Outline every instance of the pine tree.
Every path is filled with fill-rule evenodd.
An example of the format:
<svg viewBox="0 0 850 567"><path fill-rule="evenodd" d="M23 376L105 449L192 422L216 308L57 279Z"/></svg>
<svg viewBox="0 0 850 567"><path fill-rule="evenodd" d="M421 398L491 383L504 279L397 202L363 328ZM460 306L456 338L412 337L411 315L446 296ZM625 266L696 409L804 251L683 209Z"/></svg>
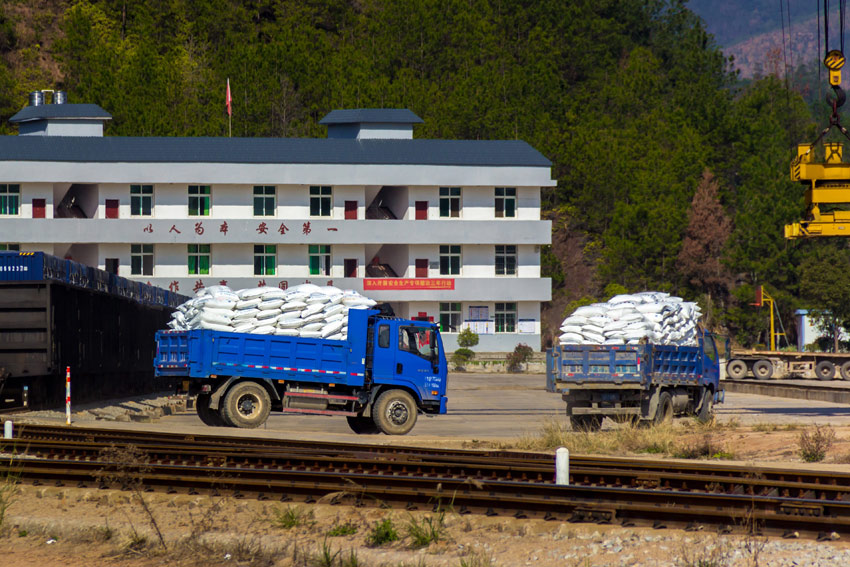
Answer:
<svg viewBox="0 0 850 567"><path fill-rule="evenodd" d="M719 185L711 172L706 168L697 187L688 212L688 224L679 257L679 272L687 279L688 283L708 294L710 299L726 293L729 282L729 275L721 259L726 242L729 237L732 225L719 200Z"/></svg>

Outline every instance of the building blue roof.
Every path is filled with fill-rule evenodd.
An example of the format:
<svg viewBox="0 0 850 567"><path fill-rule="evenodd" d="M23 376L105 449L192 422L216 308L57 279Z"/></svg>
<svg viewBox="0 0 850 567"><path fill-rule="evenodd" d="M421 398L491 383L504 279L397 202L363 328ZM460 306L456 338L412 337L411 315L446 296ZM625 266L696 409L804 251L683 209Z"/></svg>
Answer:
<svg viewBox="0 0 850 567"><path fill-rule="evenodd" d="M67 162L188 163L303 164L358 164L496 166L526 166L551 167L551 162L526 142L515 140L498 141L413 139L323 139L195 137L124 137L0 136L0 161Z"/></svg>
<svg viewBox="0 0 850 567"><path fill-rule="evenodd" d="M419 124L424 122L421 118L411 111L407 109L343 109L341 110L334 110L327 114L319 123L323 125L365 123Z"/></svg>
<svg viewBox="0 0 850 567"><path fill-rule="evenodd" d="M60 120L64 119L73 120L88 119L111 120L112 116L102 108L95 104L44 104L42 105L25 107L9 119L9 122L15 123L39 120L50 119Z"/></svg>

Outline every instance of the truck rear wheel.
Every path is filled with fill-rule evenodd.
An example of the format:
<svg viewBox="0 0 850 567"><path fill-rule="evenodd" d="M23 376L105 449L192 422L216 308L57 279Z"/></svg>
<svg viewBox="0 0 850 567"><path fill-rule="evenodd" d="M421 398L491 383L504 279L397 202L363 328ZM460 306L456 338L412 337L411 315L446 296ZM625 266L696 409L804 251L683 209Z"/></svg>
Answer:
<svg viewBox="0 0 850 567"><path fill-rule="evenodd" d="M403 435L407 433L414 427L417 417L417 406L412 396L404 390L393 389L384 392L379 396L372 411L374 423L383 433L390 435Z"/></svg>
<svg viewBox="0 0 850 567"><path fill-rule="evenodd" d="M360 416L348 416L347 421L350 428L355 434L376 434L381 432L372 418Z"/></svg>
<svg viewBox="0 0 850 567"><path fill-rule="evenodd" d="M664 423L671 423L673 416L673 407L671 395L667 392L662 392L659 396L658 403L654 419L654 423L657 425Z"/></svg>
<svg viewBox="0 0 850 567"><path fill-rule="evenodd" d="M209 405L210 403L211 394L199 394L196 399L196 411L202 422L206 425L214 427L222 427L227 426L218 411L210 409Z"/></svg>
<svg viewBox="0 0 850 567"><path fill-rule="evenodd" d="M267 419L270 412L271 402L267 391L260 385L253 382L239 382L228 390L223 399L221 410L224 421L240 428L256 428L263 424Z"/></svg>
<svg viewBox="0 0 850 567"><path fill-rule="evenodd" d="M840 368L840 375L843 380L850 380L850 360L842 364Z"/></svg>
<svg viewBox="0 0 850 567"><path fill-rule="evenodd" d="M603 417L598 415L576 415L570 417L571 428L575 431L595 432L600 430Z"/></svg>
<svg viewBox="0 0 850 567"><path fill-rule="evenodd" d="M753 366L753 374L757 379L762 380L766 380L771 378L773 371L773 367L772 363L768 360L763 359L755 362Z"/></svg>
<svg viewBox="0 0 850 567"><path fill-rule="evenodd" d="M835 367L833 363L829 361L824 360L819 362L816 366L815 373L818 379L826 381L834 379L835 373Z"/></svg>
<svg viewBox="0 0 850 567"><path fill-rule="evenodd" d="M726 367L727 377L734 379L742 379L746 376L747 372L747 365L743 360L735 359L728 362Z"/></svg>

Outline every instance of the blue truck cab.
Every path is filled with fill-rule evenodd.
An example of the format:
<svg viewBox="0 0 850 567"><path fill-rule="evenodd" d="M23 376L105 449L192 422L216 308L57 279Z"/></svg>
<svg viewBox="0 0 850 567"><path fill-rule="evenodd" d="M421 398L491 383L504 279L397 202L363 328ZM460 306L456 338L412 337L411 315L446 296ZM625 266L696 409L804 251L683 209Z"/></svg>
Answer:
<svg viewBox="0 0 850 567"><path fill-rule="evenodd" d="M154 364L156 375L182 378L182 390L196 396L196 411L203 422L213 426L258 427L266 421L271 411L306 414L343 415L355 433L406 434L414 427L418 413L443 414L447 411L447 362L436 323L381 316L378 310L353 310L349 311L348 340L336 340L202 330L182 331L159 331L156 336L157 354Z"/></svg>
<svg viewBox="0 0 850 567"><path fill-rule="evenodd" d="M700 331L697 346L658 345L650 343L635 345L560 345L547 350L547 391L561 394L566 404L566 412L574 429L598 430L605 416L619 422L651 421L657 423L668 421L675 415L693 415L702 420L710 419L714 404L722 402L724 393L720 386L719 357L713 335Z"/></svg>

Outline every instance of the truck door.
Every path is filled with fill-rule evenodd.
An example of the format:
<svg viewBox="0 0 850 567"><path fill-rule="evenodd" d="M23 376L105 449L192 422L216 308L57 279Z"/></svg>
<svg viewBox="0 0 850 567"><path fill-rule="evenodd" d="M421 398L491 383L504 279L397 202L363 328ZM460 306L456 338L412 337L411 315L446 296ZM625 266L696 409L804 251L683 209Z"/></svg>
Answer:
<svg viewBox="0 0 850 567"><path fill-rule="evenodd" d="M398 350L396 354L395 379L408 381L420 391L420 396L424 399L435 397L430 393L430 389L438 390L442 389L440 384L432 384L435 374L439 374L439 354L437 350L438 343L432 326L427 324L416 324L412 322L401 322L398 327Z"/></svg>
<svg viewBox="0 0 850 567"><path fill-rule="evenodd" d="M707 384L712 383L717 384L719 377L719 357L713 335L706 333L703 336L702 346L703 350L702 365L702 370L703 374L702 383Z"/></svg>

